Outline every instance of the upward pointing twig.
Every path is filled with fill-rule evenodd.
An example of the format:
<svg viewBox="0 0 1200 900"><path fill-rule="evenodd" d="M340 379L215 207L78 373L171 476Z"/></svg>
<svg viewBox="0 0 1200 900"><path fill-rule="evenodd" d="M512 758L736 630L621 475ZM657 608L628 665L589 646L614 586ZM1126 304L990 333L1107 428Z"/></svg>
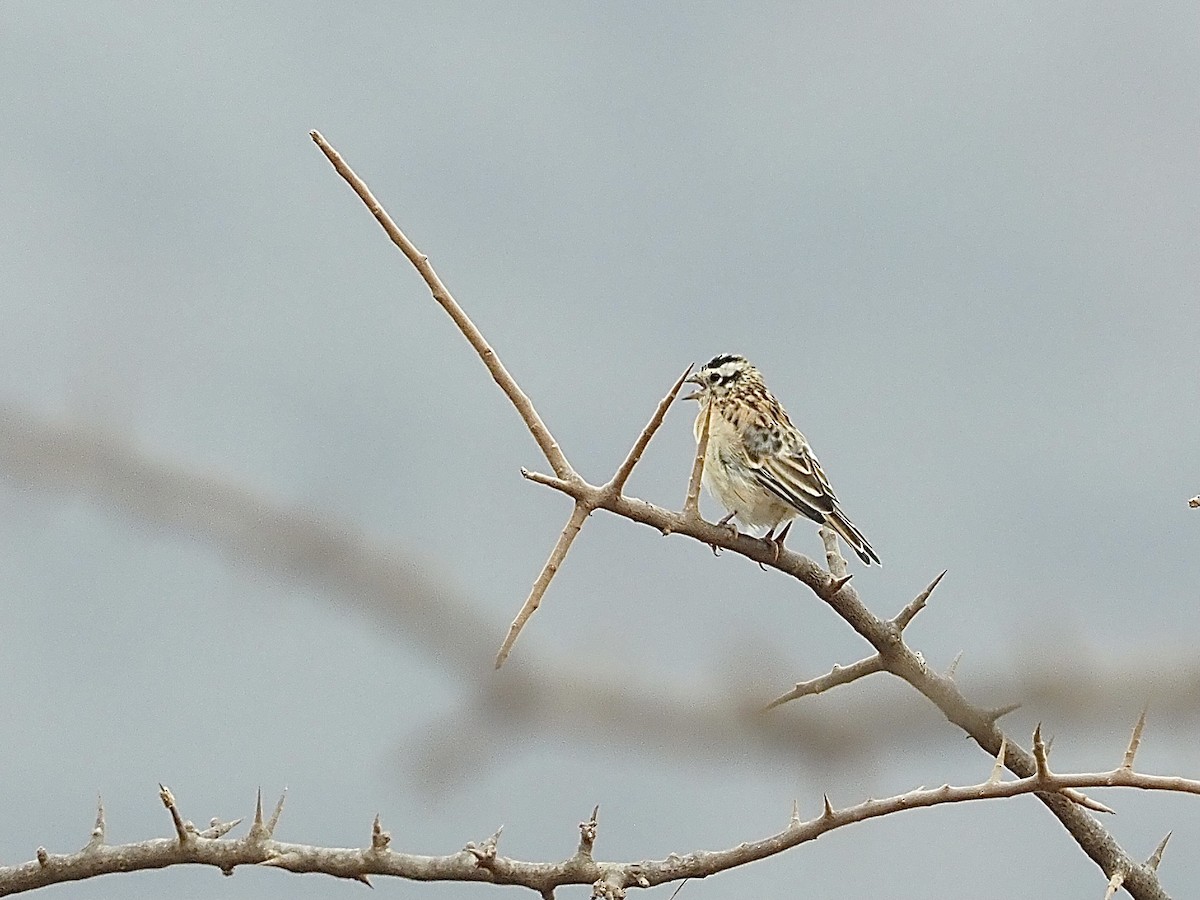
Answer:
<svg viewBox="0 0 1200 900"><path fill-rule="evenodd" d="M683 511L685 516L697 514L699 497L706 453L709 440L712 411L712 403L707 406L697 445L696 453L686 495Z"/></svg>
<svg viewBox="0 0 1200 900"><path fill-rule="evenodd" d="M399 228L359 177L318 131L311 131L310 136L335 168L365 204L393 242L405 255L423 278L435 299L449 315L480 357L489 372L520 414L549 464L560 478L568 478L575 473L553 436L542 420L528 397L509 373L482 334L450 294L424 255L415 246Z"/></svg>
<svg viewBox="0 0 1200 900"><path fill-rule="evenodd" d="M674 401L685 380L691 372L692 367L690 364L659 404L650 420L637 439L619 468L605 488L619 495L622 491L634 467L641 458L650 440L661 425L670 406Z"/></svg>

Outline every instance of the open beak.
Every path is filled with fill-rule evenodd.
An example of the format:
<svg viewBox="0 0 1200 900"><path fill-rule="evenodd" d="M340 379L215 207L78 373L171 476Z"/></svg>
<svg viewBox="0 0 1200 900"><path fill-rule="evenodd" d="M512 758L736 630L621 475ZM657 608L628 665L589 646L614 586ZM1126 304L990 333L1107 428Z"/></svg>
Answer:
<svg viewBox="0 0 1200 900"><path fill-rule="evenodd" d="M704 383L698 374L694 374L683 380L686 383L693 384L703 388ZM702 392L698 390L690 394L681 396L679 399L684 400L698 400Z"/></svg>

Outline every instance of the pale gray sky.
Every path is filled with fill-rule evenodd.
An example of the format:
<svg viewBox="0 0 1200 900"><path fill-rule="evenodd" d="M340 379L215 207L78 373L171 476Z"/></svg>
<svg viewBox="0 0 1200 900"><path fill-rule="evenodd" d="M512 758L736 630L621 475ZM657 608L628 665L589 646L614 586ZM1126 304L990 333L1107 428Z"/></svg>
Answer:
<svg viewBox="0 0 1200 900"><path fill-rule="evenodd" d="M563 498L520 479L518 467L545 468L521 423L417 277L307 138L319 128L369 183L488 336L584 475L606 479L672 380L690 362L739 351L756 363L812 442L848 510L886 562L854 581L873 610L893 613L944 567L951 571L910 638L935 666L965 650L959 673L981 703L1026 702L1009 724L1022 736L1043 720L1060 768L1111 768L1143 701L1155 699L1142 761L1157 772L1200 774L1196 682L1118 678L1111 697L1052 704L1024 681L1194 666L1200 578L1196 402L1200 332L1200 13L1194 3L1142 4L508 4L36 4L0 4L0 406L5 416L0 490L0 714L9 737L0 756L0 860L82 846L101 790L115 841L167 833L155 785L168 782L195 821L247 813L255 787L292 789L282 839L362 844L377 810L403 850L446 854L506 823L502 852L546 860L571 853L578 823L601 802L600 856L641 858L732 845L781 828L795 796L813 814L825 790L841 805L926 784L982 780L990 762L919 702L923 737L883 713L907 692L876 680L813 701L816 710L862 707L872 748L780 747L734 734L692 754L665 741L662 721L634 734L502 722L545 698L554 672L663 686L672 698L779 691L865 654L865 645L807 592L742 560L597 514L499 677L489 660L570 510ZM812 897L1100 896L1101 876L1040 804L1026 800L892 816L685 890L681 897ZM195 522L144 509L141 480L95 485L89 471L36 478L9 445L28 423L84 426L152 464L339 526L435 590L445 623L418 609L399 630L367 586L258 546L226 547ZM61 887L63 896L347 897L361 887L270 872L177 870ZM1200 805L1194 799L1111 795L1113 833L1138 858L1174 829L1162 879L1176 897L1200 891ZM677 507L691 460L691 409L672 411L629 489ZM496 888L380 883L376 891L404 897L482 897ZM495 690L509 692L486 730L474 708ZM788 545L817 555L816 531L798 525Z"/></svg>

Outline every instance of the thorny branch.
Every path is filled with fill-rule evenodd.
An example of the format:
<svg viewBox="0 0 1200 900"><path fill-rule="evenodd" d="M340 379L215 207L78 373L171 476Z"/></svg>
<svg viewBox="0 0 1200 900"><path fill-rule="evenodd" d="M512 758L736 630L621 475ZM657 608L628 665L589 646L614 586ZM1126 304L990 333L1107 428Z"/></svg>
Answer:
<svg viewBox="0 0 1200 900"><path fill-rule="evenodd" d="M518 410L554 472L554 476L522 472L529 479L562 492L590 511L604 509L667 534L678 533L748 558L803 582L875 649L885 670L904 680L938 706L945 716L969 735L988 753L995 757L1005 737L996 724L996 716L970 704L950 678L930 671L922 658L905 644L899 624L876 617L862 602L848 580L835 540L827 544L831 572L823 571L813 560L768 542L706 522L693 510L675 513L612 489L589 484L573 469L526 396L500 363L497 356L446 290L428 262L388 216L366 186L319 133L313 131L313 139L422 276L437 302L445 308ZM1133 861L1101 824L1077 805L1085 800L1078 794L1069 799L1059 792L1036 792L1108 878L1125 871L1124 886L1138 900L1166 898L1155 871ZM1021 778L1033 777L1040 767L1030 754L1009 741L1004 765ZM496 663L502 665L506 653L503 647ZM647 442L655 429L648 425Z"/></svg>
<svg viewBox="0 0 1200 900"><path fill-rule="evenodd" d="M524 862L499 855L502 828L478 845L471 841L458 853L442 856L420 856L391 849L391 836L375 816L365 848L335 848L277 841L273 837L283 805L282 796L269 822L263 822L261 791L248 834L236 839L224 836L242 820L223 823L217 818L202 832L185 819L171 790L160 785L160 796L171 817L173 837L109 846L94 828L90 841L78 853L54 854L39 846L33 860L13 866L0 866L0 897L111 873L158 869L194 863L216 867L229 876L237 866L262 865L297 873L319 873L371 885L370 876L391 876L417 881L482 882L522 886L547 896L561 886L606 883L620 897L628 887L647 888L674 881L705 877L784 852L847 825L917 808L1083 788L1126 787L1200 795L1200 781L1138 773L1122 765L1109 772L1069 774L1046 773L1008 782L993 777L979 784L920 789L835 810L827 796L815 818L802 821L796 803L784 829L766 838L723 850L673 854L659 861L599 862L592 855L598 829L596 807L589 820L581 823L577 852L559 863ZM1156 870L1166 844L1166 837L1140 869Z"/></svg>

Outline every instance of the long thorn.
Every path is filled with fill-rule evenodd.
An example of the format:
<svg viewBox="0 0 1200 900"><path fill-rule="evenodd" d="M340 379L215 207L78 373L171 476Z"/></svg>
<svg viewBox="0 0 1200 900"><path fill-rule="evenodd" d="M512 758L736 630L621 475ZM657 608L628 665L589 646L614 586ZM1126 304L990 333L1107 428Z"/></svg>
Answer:
<svg viewBox="0 0 1200 900"><path fill-rule="evenodd" d="M1132 770L1136 754L1140 746L1146 721L1147 708L1143 707L1138 720L1132 732L1130 740L1126 750L1121 768L1125 770Z"/></svg>

